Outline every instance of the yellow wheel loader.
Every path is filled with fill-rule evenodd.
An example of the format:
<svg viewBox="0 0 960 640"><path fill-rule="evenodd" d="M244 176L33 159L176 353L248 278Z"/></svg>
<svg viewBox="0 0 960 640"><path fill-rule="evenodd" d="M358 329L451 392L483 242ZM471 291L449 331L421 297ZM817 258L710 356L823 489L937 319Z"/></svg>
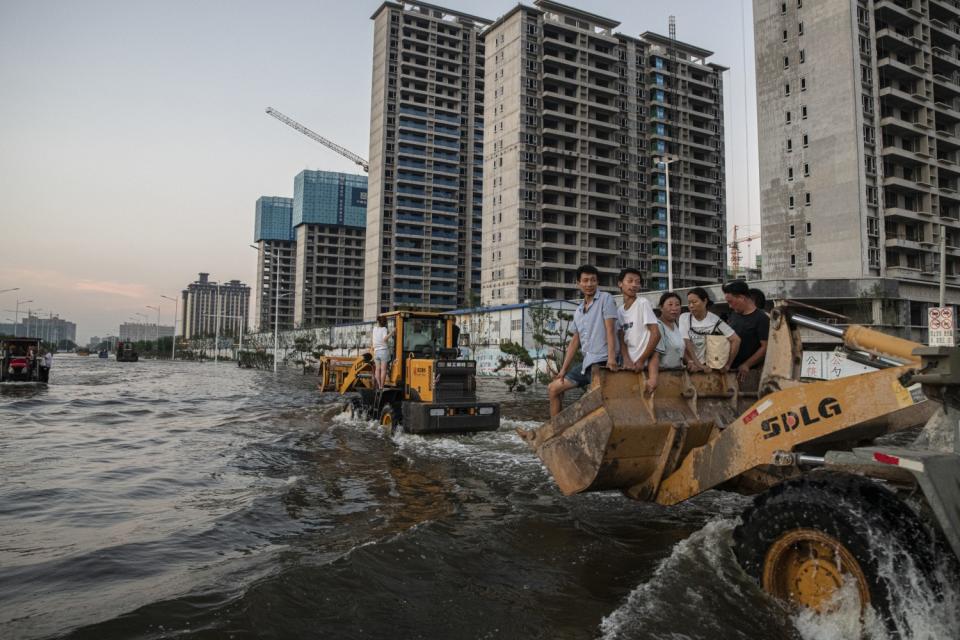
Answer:
<svg viewBox="0 0 960 640"><path fill-rule="evenodd" d="M735 552L741 565L767 592L794 605L822 611L830 607L843 584L853 581L864 609L871 604L890 625L891 567L880 565L877 540L909 551L914 567L931 576L934 539L947 542L955 557L960 549L960 348L929 348L853 324L844 328L802 315L789 302L773 310L765 364L760 374L739 385L734 374L662 370L654 394L644 393L645 374L596 368L591 386L580 399L534 431L517 430L546 465L563 494L618 489L632 499L675 505L712 488L757 496L734 533ZM837 337L851 354L869 354L877 370L834 380L802 379L800 327ZM878 437L925 423L928 430L938 428L953 445L937 451L871 446ZM934 523L932 539L904 496L921 496L924 514Z"/></svg>
<svg viewBox="0 0 960 640"><path fill-rule="evenodd" d="M374 365L372 351L353 358L324 356L319 361L320 391L358 392L351 402L351 411L377 420L383 426L392 431L401 426L407 433L460 433L497 430L501 419L499 403L478 403L476 396L476 362L459 358L455 337L457 332L453 315L427 312L396 311L380 315L393 337L393 345L385 383L382 389L377 389L373 379Z"/></svg>

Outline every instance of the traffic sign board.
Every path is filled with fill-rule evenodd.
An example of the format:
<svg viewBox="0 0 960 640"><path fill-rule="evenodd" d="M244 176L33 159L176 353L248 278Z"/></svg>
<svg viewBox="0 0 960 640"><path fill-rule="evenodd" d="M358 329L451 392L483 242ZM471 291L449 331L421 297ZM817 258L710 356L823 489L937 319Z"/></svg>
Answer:
<svg viewBox="0 0 960 640"><path fill-rule="evenodd" d="M953 307L932 307L928 309L928 330L929 338L928 342L930 346L955 346Z"/></svg>

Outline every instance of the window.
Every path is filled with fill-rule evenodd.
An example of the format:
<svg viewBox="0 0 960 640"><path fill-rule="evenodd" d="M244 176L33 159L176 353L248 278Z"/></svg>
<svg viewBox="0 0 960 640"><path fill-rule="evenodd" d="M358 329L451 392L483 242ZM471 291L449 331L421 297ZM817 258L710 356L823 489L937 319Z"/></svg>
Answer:
<svg viewBox="0 0 960 640"><path fill-rule="evenodd" d="M786 148L788 153L793 151L792 144L792 139L787 139L786 144Z"/></svg>
<svg viewBox="0 0 960 640"><path fill-rule="evenodd" d="M807 119L808 114L807 107L806 105L801 105L801 115L802 119Z"/></svg>
<svg viewBox="0 0 960 640"><path fill-rule="evenodd" d="M788 69L790 65L789 56L784 56L783 61L783 67L784 69Z"/></svg>
<svg viewBox="0 0 960 640"><path fill-rule="evenodd" d="M790 223L789 228L789 237L791 238L795 238L795 225Z"/></svg>
<svg viewBox="0 0 960 640"><path fill-rule="evenodd" d="M789 111L787 111L785 121L787 125L791 124L791 112Z"/></svg>
<svg viewBox="0 0 960 640"><path fill-rule="evenodd" d="M813 265L813 261L812 252L807 252L807 266L811 266Z"/></svg>
<svg viewBox="0 0 960 640"><path fill-rule="evenodd" d="M804 148L807 148L809 145L809 141L808 134L804 133L802 137L802 143Z"/></svg>
<svg viewBox="0 0 960 640"><path fill-rule="evenodd" d="M794 171L792 167L788 167L787 176L788 181L792 181L794 178Z"/></svg>
<svg viewBox="0 0 960 640"><path fill-rule="evenodd" d="M808 163L804 163L803 168L803 174L806 178L810 176L810 170L809 165Z"/></svg>
<svg viewBox="0 0 960 640"><path fill-rule="evenodd" d="M782 35L782 40L783 42L787 42L788 38L788 32L787 30L783 30Z"/></svg>
<svg viewBox="0 0 960 640"><path fill-rule="evenodd" d="M798 35L800 36L804 35L804 27L803 22L799 22L798 25Z"/></svg>
<svg viewBox="0 0 960 640"><path fill-rule="evenodd" d="M788 198L788 208L792 210L793 209L795 208L795 202L794 197L795 196L791 195Z"/></svg>
<svg viewBox="0 0 960 640"><path fill-rule="evenodd" d="M805 62L805 50L801 49L799 53L799 60L800 64L806 63Z"/></svg>
<svg viewBox="0 0 960 640"><path fill-rule="evenodd" d="M784 92L785 96L789 96L791 91L790 89L790 85L789 83L785 83L784 88Z"/></svg>
<svg viewBox="0 0 960 640"><path fill-rule="evenodd" d="M797 0L797 9L802 8L802 0Z"/></svg>
<svg viewBox="0 0 960 640"><path fill-rule="evenodd" d="M518 319L513 319L515 320L511 320L511 330L514 331L519 331L522 327L522 320Z"/></svg>
<svg viewBox="0 0 960 640"><path fill-rule="evenodd" d="M787 10L787 4L786 2L782 2L781 7L781 14L784 15L786 14Z"/></svg>
<svg viewBox="0 0 960 640"><path fill-rule="evenodd" d="M796 268L796 256L795 254L791 254L790 259L790 267L792 268Z"/></svg>
<svg viewBox="0 0 960 640"><path fill-rule="evenodd" d="M808 191L805 194L805 206L810 206L811 204L811 195Z"/></svg>
<svg viewBox="0 0 960 640"><path fill-rule="evenodd" d="M812 223L808 221L808 222L805 223L805 235L807 236L811 236L812 234Z"/></svg>
<svg viewBox="0 0 960 640"><path fill-rule="evenodd" d="M801 92L806 91L806 82L805 78L801 78L800 81L800 88Z"/></svg>

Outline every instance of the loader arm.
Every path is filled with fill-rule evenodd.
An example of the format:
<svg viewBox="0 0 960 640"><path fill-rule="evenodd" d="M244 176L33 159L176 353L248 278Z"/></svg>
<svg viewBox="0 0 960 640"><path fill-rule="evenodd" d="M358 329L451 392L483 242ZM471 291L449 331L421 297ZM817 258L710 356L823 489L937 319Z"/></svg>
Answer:
<svg viewBox="0 0 960 640"><path fill-rule="evenodd" d="M338 391L341 395L349 392L353 390L359 379L360 374L367 372L372 371L372 355L369 353L365 353L355 359L344 376L343 380L338 389Z"/></svg>
<svg viewBox="0 0 960 640"><path fill-rule="evenodd" d="M796 447L866 423L895 421L898 413L926 400L918 388L913 390L903 387L898 378L912 368L905 365L835 380L798 385L769 394L760 399L738 418L724 429L716 432L706 444L691 451L673 472L667 475L660 485L654 501L667 505L675 504L719 485L757 467L772 464L776 453L793 451Z"/></svg>

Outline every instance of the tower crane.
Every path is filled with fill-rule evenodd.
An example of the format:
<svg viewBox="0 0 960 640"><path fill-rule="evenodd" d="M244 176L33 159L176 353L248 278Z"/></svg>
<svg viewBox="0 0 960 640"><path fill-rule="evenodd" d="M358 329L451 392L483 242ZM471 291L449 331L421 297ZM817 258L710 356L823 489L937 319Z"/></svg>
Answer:
<svg viewBox="0 0 960 640"><path fill-rule="evenodd" d="M727 245L730 249L730 257L731 269L734 274L739 273L742 256L739 244L741 242L750 242L761 237L761 233L756 233L744 236L738 236L738 231L741 227L734 225L733 238Z"/></svg>
<svg viewBox="0 0 960 640"><path fill-rule="evenodd" d="M327 139L308 128L271 107L266 107L266 113L283 123L350 160L361 167L365 172L369 172L369 164L367 160L345 148Z"/></svg>

